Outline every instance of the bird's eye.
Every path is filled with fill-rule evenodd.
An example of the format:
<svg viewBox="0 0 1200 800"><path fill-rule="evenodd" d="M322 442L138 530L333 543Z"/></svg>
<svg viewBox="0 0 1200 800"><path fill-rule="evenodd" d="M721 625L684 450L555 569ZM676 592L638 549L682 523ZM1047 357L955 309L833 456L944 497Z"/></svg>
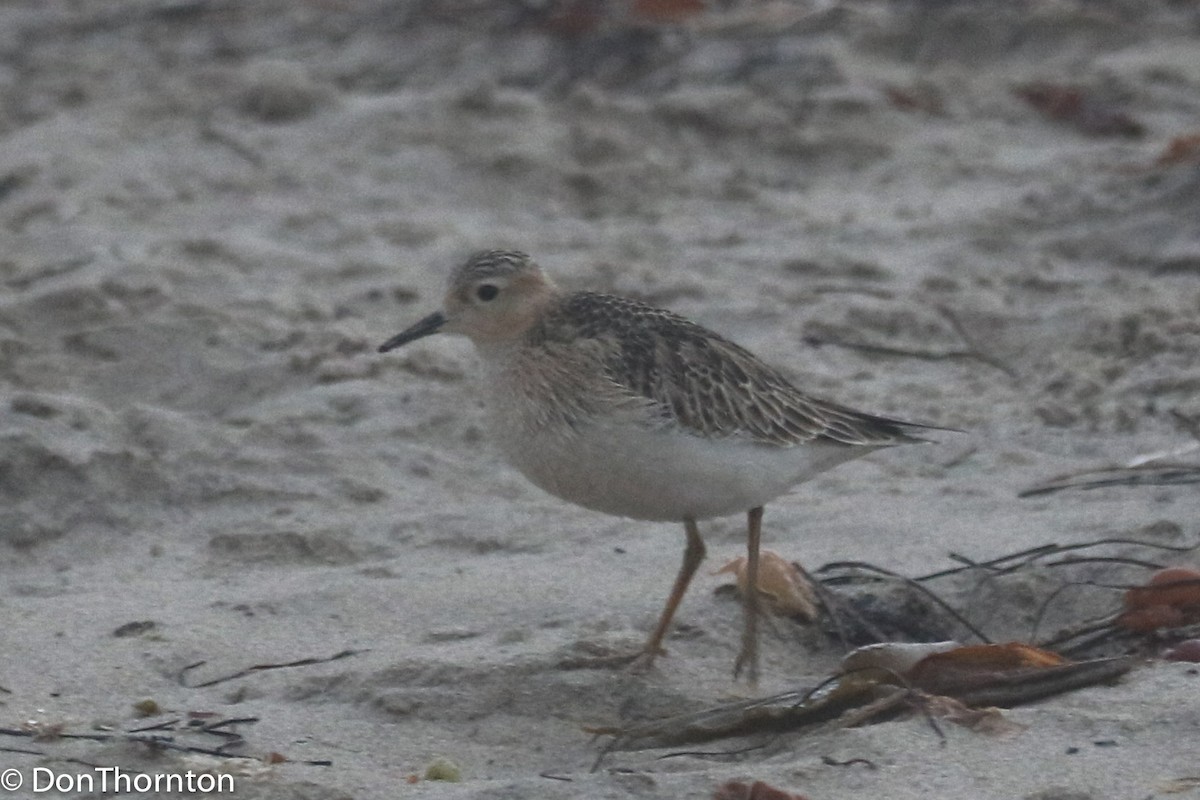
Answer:
<svg viewBox="0 0 1200 800"><path fill-rule="evenodd" d="M479 300L486 302L495 299L499 293L499 288L492 284L482 284L476 288L476 295Z"/></svg>

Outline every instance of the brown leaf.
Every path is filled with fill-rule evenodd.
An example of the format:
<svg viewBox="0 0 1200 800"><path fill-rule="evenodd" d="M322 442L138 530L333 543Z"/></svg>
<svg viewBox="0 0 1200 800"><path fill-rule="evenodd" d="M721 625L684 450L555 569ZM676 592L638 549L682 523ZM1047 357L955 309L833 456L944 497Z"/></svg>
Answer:
<svg viewBox="0 0 1200 800"><path fill-rule="evenodd" d="M1144 126L1126 113L1116 108L1109 102L1095 97L1081 87L1043 82L1034 82L1017 87L1014 92L1048 118L1069 124L1088 135L1138 137L1144 133Z"/></svg>
<svg viewBox="0 0 1200 800"><path fill-rule="evenodd" d="M1169 567L1154 573L1144 587L1136 587L1127 591L1124 598L1125 608L1132 609L1163 605L1178 607L1200 606L1200 571L1184 567Z"/></svg>
<svg viewBox="0 0 1200 800"><path fill-rule="evenodd" d="M1170 567L1157 571L1144 586L1130 589L1124 595L1124 604L1127 610L1118 617L1114 624L1128 630L1146 632L1159 629L1180 627L1200 621L1200 571L1184 567Z"/></svg>
<svg viewBox="0 0 1200 800"><path fill-rule="evenodd" d="M712 800L808 800L802 795L790 793L772 786L762 781L756 781L750 785L736 781L730 781L717 788Z"/></svg>
<svg viewBox="0 0 1200 800"><path fill-rule="evenodd" d="M907 676L915 685L921 686L926 683L932 683L952 675L978 674L983 675L1020 669L1041 668L1065 664L1066 660L1057 654L1018 642L1002 644L992 644L964 646L947 652L929 655L916 664Z"/></svg>
<svg viewBox="0 0 1200 800"><path fill-rule="evenodd" d="M1167 660L1200 663L1200 639L1189 639L1180 642L1166 652L1163 657Z"/></svg>
<svg viewBox="0 0 1200 800"><path fill-rule="evenodd" d="M1195 134L1173 137L1155 163L1159 166L1169 166L1189 162L1200 161L1200 133Z"/></svg>
<svg viewBox="0 0 1200 800"><path fill-rule="evenodd" d="M634 16L646 22L657 23L677 23L706 10L704 0L634 0L631 11Z"/></svg>

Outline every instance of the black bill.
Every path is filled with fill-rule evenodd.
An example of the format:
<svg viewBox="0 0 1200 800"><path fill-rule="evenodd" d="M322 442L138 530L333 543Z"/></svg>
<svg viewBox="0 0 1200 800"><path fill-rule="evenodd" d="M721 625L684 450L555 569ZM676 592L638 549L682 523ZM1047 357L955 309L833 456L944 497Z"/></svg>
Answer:
<svg viewBox="0 0 1200 800"><path fill-rule="evenodd" d="M378 347L378 352L384 353L413 341L435 333L447 322L446 317L439 311L428 316L386 341Z"/></svg>

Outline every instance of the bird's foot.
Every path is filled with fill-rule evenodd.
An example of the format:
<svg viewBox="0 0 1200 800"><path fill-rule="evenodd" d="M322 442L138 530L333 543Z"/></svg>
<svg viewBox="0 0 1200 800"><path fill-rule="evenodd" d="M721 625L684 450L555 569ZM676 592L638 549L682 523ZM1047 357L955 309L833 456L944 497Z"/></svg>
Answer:
<svg viewBox="0 0 1200 800"><path fill-rule="evenodd" d="M736 681L745 669L747 684L752 688L756 688L758 684L759 672L759 663L757 643L757 635L750 637L744 637L741 649L735 661L733 671L733 677Z"/></svg>
<svg viewBox="0 0 1200 800"><path fill-rule="evenodd" d="M633 651L611 652L594 652L600 648L593 647L587 648L593 652L569 656L560 660L557 665L559 669L567 670L584 669L622 669L632 674L642 674L651 670L657 657L666 653L661 647L653 650L644 647Z"/></svg>

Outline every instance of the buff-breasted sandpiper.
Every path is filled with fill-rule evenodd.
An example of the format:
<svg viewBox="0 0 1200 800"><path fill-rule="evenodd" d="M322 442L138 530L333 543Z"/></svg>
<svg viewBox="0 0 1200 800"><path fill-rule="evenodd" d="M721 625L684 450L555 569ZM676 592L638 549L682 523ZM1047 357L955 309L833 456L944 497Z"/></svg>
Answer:
<svg viewBox="0 0 1200 800"><path fill-rule="evenodd" d="M495 439L506 458L535 485L560 498L597 511L641 520L682 522L687 536L683 561L657 625L637 659L645 667L658 655L675 611L706 551L696 521L743 512L748 514L747 586L756 586L763 505L825 470L883 447L925 440L914 434L927 426L871 415L810 396L747 350L674 313L618 296L561 290L524 252L496 250L474 254L452 274L442 310L428 316L379 346L381 353L438 332L464 334L474 343L483 363ZM734 675L746 667L751 683L757 681L757 593L744 593L744 628Z"/></svg>

